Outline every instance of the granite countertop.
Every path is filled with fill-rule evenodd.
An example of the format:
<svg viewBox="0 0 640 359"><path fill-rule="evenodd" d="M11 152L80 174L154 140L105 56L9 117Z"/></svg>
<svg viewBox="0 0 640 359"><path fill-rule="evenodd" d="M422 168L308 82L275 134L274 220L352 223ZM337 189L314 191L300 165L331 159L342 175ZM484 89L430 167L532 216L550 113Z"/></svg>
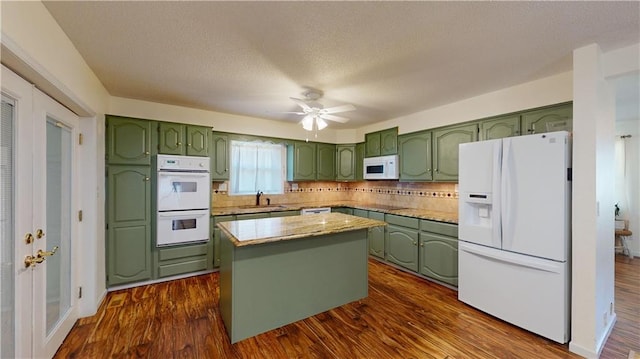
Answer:
<svg viewBox="0 0 640 359"><path fill-rule="evenodd" d="M230 215L252 213L258 213L279 211L298 210L305 208L334 207L347 207L374 211L391 214L456 224L458 223L458 213L446 212L422 209L410 208L403 208L395 206L371 203L364 203L353 201L342 201L338 202L320 202L298 203L264 206L217 207L211 208L211 215L215 216L224 215Z"/></svg>
<svg viewBox="0 0 640 359"><path fill-rule="evenodd" d="M233 244L237 247L310 237L363 229L381 226L385 226L386 222L338 213L328 213L303 216L294 216L223 222L216 225L231 239Z"/></svg>

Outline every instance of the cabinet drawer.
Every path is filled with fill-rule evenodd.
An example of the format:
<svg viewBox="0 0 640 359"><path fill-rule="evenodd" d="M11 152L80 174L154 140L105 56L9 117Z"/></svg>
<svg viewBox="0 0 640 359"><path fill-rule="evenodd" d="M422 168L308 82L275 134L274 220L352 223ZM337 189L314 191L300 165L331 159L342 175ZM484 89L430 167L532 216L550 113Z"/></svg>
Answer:
<svg viewBox="0 0 640 359"><path fill-rule="evenodd" d="M192 256L206 255L208 251L208 244L204 243L206 244L201 244L186 246L159 249L159 260L164 261L179 258L191 257Z"/></svg>
<svg viewBox="0 0 640 359"><path fill-rule="evenodd" d="M440 222L427 220L420 220L420 230L439 234L456 238L458 238L458 225L454 224Z"/></svg>
<svg viewBox="0 0 640 359"><path fill-rule="evenodd" d="M369 217L371 219L383 221L385 220L384 217L384 213L371 211L370 210L368 218Z"/></svg>
<svg viewBox="0 0 640 359"><path fill-rule="evenodd" d="M241 220L256 219L260 219L269 217L269 213L268 212L266 213L258 213L244 214L236 215L236 220Z"/></svg>
<svg viewBox="0 0 640 359"><path fill-rule="evenodd" d="M396 225L415 229L419 229L420 227L420 223L418 218L414 218L387 214L385 218L387 223Z"/></svg>
<svg viewBox="0 0 640 359"><path fill-rule="evenodd" d="M276 212L272 212L270 213L270 217L279 217L294 216L299 215L299 211L280 211Z"/></svg>
<svg viewBox="0 0 640 359"><path fill-rule="evenodd" d="M158 271L159 277L164 277L187 273L205 270L207 269L207 261L206 257L205 257L177 263L170 264L160 265Z"/></svg>

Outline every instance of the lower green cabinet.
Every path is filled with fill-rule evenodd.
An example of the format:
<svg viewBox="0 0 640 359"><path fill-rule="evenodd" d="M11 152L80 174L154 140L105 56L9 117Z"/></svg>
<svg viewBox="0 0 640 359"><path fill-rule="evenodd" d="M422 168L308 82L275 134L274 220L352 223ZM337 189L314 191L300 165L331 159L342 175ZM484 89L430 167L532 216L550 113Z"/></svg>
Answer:
<svg viewBox="0 0 640 359"><path fill-rule="evenodd" d="M222 216L216 216L211 218L212 224L214 252L214 258L213 263L215 268L218 268L220 265L220 240L221 236L220 229L215 224L228 221L232 221L236 219L236 215L226 215Z"/></svg>
<svg viewBox="0 0 640 359"><path fill-rule="evenodd" d="M299 215L299 211L295 210L290 210L292 211L284 211L272 212L270 213L270 217L274 218L275 217L281 217L294 216Z"/></svg>
<svg viewBox="0 0 640 359"><path fill-rule="evenodd" d="M420 252L419 256L420 266L419 272L423 275L454 286L458 286L458 241L457 239L458 229L457 225L437 222L425 220L421 220L421 231L419 236L420 242Z"/></svg>
<svg viewBox="0 0 640 359"><path fill-rule="evenodd" d="M353 209L345 207L333 207L332 209L331 207L331 212L343 213L344 214L353 215Z"/></svg>
<svg viewBox="0 0 640 359"><path fill-rule="evenodd" d="M367 210L357 209L353 209L353 215L356 216L366 218L368 218L368 212Z"/></svg>
<svg viewBox="0 0 640 359"><path fill-rule="evenodd" d="M152 259L151 261L150 225L143 223L141 224L132 226L109 228L107 242L107 286L111 286L152 279L151 278Z"/></svg>
<svg viewBox="0 0 640 359"><path fill-rule="evenodd" d="M157 248L157 259L158 263L156 276L159 278L212 269L214 261L213 242L210 241L206 243L192 244L185 245Z"/></svg>
<svg viewBox="0 0 640 359"><path fill-rule="evenodd" d="M386 214L385 219L388 224L385 239L385 259L390 262L414 271L418 272L418 243L419 237L418 233L419 225L419 219L415 218Z"/></svg>
<svg viewBox="0 0 640 359"><path fill-rule="evenodd" d="M385 255L385 227L375 227L369 228L368 233L369 254L376 257L384 259ZM384 213L377 212L373 211L369 211L368 218L376 220L384 221Z"/></svg>

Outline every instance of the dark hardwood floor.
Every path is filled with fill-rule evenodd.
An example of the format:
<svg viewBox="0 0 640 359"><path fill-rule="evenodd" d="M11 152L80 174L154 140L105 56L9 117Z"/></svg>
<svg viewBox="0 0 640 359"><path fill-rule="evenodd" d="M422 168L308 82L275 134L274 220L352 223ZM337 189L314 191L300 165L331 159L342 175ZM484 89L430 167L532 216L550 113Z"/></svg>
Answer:
<svg viewBox="0 0 640 359"><path fill-rule="evenodd" d="M108 293L96 316L80 319L57 352L56 358L381 358L579 358L568 351L568 346L557 344L482 313L458 301L457 292L403 272L373 260L369 260L369 296L365 299L345 305L306 319L231 345L224 328L218 307L219 290L217 273ZM630 348L640 353L640 260L616 256L616 307L618 321L602 353L602 358L627 358Z"/></svg>

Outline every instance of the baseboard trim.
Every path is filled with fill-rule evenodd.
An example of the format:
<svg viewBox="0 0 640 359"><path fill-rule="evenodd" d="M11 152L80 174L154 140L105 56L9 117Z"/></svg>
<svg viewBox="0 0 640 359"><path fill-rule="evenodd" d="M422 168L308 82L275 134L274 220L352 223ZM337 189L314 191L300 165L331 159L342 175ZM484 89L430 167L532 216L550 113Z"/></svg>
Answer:
<svg viewBox="0 0 640 359"><path fill-rule="evenodd" d="M609 324L603 334L599 339L595 348L591 349L585 347L581 345L576 343L572 340L569 344L569 351L589 359L597 359L600 355L613 328L617 320L617 316L614 312L609 323Z"/></svg>

